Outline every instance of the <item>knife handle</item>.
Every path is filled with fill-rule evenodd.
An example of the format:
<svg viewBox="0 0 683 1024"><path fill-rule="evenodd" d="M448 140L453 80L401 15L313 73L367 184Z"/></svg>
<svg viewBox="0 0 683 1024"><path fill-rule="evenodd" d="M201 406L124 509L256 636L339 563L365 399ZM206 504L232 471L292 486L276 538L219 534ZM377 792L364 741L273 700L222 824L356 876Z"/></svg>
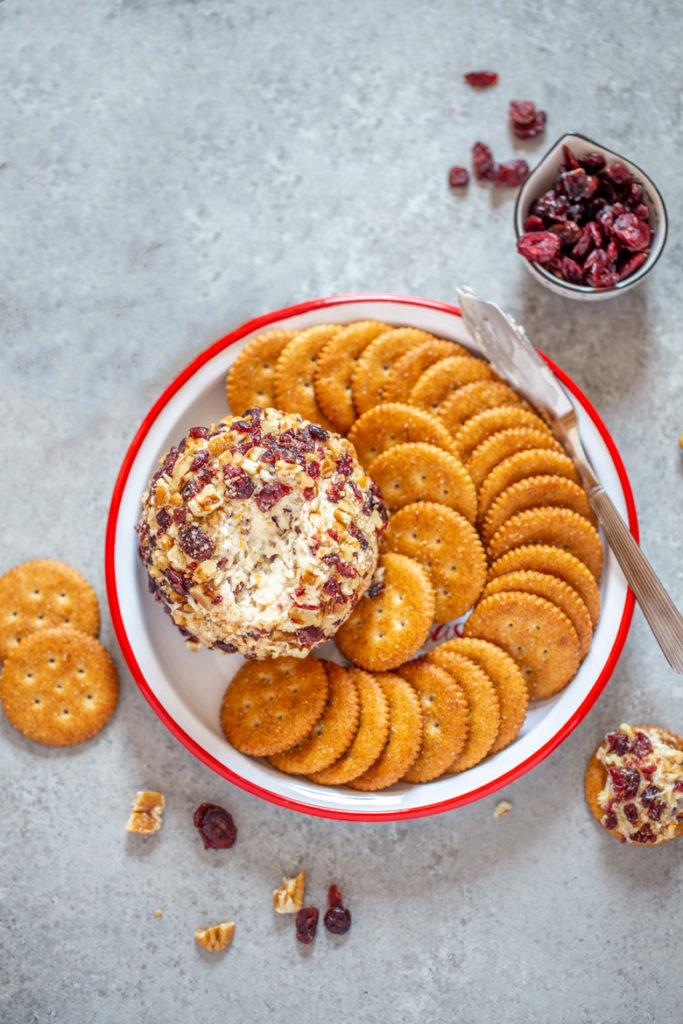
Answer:
<svg viewBox="0 0 683 1024"><path fill-rule="evenodd" d="M589 490L588 495L605 535L653 633L669 664L679 673L683 673L683 619L604 489L599 485Z"/></svg>

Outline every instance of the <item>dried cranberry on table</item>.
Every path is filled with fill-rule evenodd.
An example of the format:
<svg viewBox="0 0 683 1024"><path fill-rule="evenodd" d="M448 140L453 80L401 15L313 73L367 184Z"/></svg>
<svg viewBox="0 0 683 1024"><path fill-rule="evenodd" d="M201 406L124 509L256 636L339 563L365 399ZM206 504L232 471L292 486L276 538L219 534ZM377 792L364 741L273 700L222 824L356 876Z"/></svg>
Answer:
<svg viewBox="0 0 683 1024"><path fill-rule="evenodd" d="M498 73L490 71L477 71L464 74L464 80L470 85L479 88L487 87L495 84L498 80Z"/></svg>
<svg viewBox="0 0 683 1024"><path fill-rule="evenodd" d="M523 139L535 137L545 129L546 121L546 112L537 110L533 101L517 100L512 100L509 106L508 113L511 123L513 134L518 137Z"/></svg>
<svg viewBox="0 0 683 1024"><path fill-rule="evenodd" d="M449 172L449 183L451 187L457 188L466 186L469 182L469 174L466 168L459 166L453 166Z"/></svg>
<svg viewBox="0 0 683 1024"><path fill-rule="evenodd" d="M314 907L304 907L298 911L295 919L296 935L297 940L304 944L311 944L315 937L317 928L319 913L318 908Z"/></svg>
<svg viewBox="0 0 683 1024"><path fill-rule="evenodd" d="M232 847L236 838L237 830L231 815L221 806L209 803L204 803L198 807L194 814L193 821L195 826L200 832L205 848L224 849Z"/></svg>
<svg viewBox="0 0 683 1024"><path fill-rule="evenodd" d="M473 162L476 175L479 180L488 180L494 167L494 163L492 153L489 146L479 141L474 144L472 151Z"/></svg>
<svg viewBox="0 0 683 1024"><path fill-rule="evenodd" d="M526 161L519 159L499 165L495 164L491 175L491 179L495 187L517 187L525 181L529 173L529 167Z"/></svg>
<svg viewBox="0 0 683 1024"><path fill-rule="evenodd" d="M602 153L590 152L577 158L568 146L563 145L563 160L553 186L532 203L517 244L518 252L529 260L540 264L557 277L569 283L600 289L612 288L635 273L646 261L654 235L641 183L634 180L630 171L618 162L608 163ZM510 115L516 125L531 117L527 101L512 101ZM552 232L559 241L559 247L555 249L546 236Z"/></svg>
<svg viewBox="0 0 683 1024"><path fill-rule="evenodd" d="M328 898L329 907L324 916L324 923L327 930L334 934L343 934L347 932L351 925L351 915L349 910L343 906L342 896L336 884L332 884L329 889Z"/></svg>

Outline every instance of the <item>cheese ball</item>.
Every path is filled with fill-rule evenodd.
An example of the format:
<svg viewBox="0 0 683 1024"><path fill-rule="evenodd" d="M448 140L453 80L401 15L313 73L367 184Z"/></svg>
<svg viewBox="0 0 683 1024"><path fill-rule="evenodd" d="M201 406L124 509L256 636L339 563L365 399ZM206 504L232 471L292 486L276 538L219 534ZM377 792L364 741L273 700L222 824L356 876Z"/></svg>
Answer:
<svg viewBox="0 0 683 1024"><path fill-rule="evenodd" d="M206 648L253 658L288 656L303 657L333 636L371 582L377 564L378 540L386 525L387 514L378 489L360 465L350 442L295 414L257 407L208 427L196 427L164 456L143 497L138 529L140 555L149 576L149 590L170 614L191 650Z"/></svg>

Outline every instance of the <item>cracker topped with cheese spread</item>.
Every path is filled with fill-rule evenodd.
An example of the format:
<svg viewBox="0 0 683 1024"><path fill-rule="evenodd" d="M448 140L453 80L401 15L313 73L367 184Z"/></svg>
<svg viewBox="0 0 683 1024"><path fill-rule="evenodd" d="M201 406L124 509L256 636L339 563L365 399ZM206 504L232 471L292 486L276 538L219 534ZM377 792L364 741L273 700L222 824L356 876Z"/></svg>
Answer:
<svg viewBox="0 0 683 1024"><path fill-rule="evenodd" d="M387 514L378 489L361 466L349 441L295 414L257 407L208 427L195 427L164 455L143 499L138 527L140 555L148 573L151 593L164 605L193 651L204 647L254 658L302 656L334 635L371 582L377 564L378 540L386 525Z"/></svg>

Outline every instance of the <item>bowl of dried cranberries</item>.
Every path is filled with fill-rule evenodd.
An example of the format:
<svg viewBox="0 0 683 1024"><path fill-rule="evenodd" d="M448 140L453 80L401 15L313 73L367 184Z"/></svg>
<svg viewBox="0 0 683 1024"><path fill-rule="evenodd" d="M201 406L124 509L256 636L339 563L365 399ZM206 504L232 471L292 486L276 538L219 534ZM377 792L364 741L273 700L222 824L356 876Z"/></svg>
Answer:
<svg viewBox="0 0 683 1024"><path fill-rule="evenodd" d="M581 300L601 300L627 291L643 280L661 255L667 237L667 213L662 197L652 180L633 162L578 133L567 133L557 141L527 178L518 195L515 210L517 249L532 276L556 293Z"/></svg>

